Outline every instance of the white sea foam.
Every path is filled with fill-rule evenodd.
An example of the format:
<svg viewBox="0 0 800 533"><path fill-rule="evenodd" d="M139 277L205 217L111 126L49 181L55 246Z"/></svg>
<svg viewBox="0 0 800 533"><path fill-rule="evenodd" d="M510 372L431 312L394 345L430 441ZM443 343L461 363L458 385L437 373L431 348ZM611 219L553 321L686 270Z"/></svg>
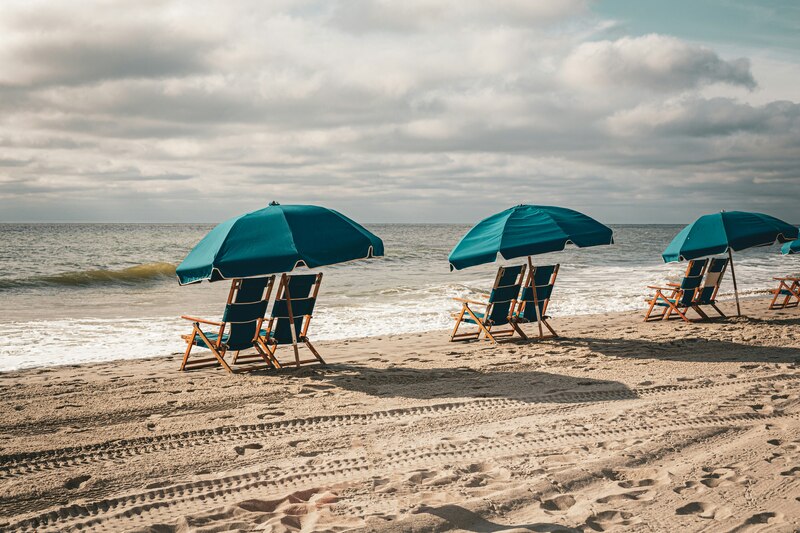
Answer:
<svg viewBox="0 0 800 533"><path fill-rule="evenodd" d="M176 264L187 249L209 229L204 226L148 226L140 231L126 226L113 231L101 225L102 232L91 225L84 233L72 226L40 229L42 243L49 239L61 255L50 254L61 262L42 266L40 251L50 245L39 243L31 257L0 247L0 271L25 271L20 278L61 279L58 272L93 271L91 284L24 284L0 290L0 371L40 366L149 357L184 351L185 345L179 336L192 330L189 323L177 317L185 313L219 320L228 288L222 283L178 287L176 281L159 276L138 276L135 285L117 274L140 271L130 264ZM344 265L327 269L309 336L317 340L341 339L448 329L453 326L451 316L460 306L452 297L485 298L493 279L496 265L487 265L457 272L448 272L446 258L449 248L467 227L451 226L383 226L374 228L387 242L387 260ZM649 286L679 280L686 264L662 264L658 254L680 227L645 226L616 228L618 246L568 251L536 257L535 264L562 263L549 311L557 327L558 316L637 310L644 308ZM796 273L800 268L798 258L781 256L775 247L736 253L736 270L741 295L762 294L773 286L772 275ZM73 256L66 256L60 247L63 240L84 241ZM721 288L720 299L732 299L733 289L729 271ZM108 254L104 263L81 264L81 257ZM95 272L110 268L114 276ZM135 246L121 246L128 238Z"/></svg>

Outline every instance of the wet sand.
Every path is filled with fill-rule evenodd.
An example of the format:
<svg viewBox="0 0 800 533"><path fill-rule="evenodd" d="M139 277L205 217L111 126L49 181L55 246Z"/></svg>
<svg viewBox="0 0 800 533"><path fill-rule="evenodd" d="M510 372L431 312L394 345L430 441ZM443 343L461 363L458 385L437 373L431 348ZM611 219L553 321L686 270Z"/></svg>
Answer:
<svg viewBox="0 0 800 533"><path fill-rule="evenodd" d="M552 319L551 323L563 337L539 342L449 343L447 331L317 343L328 366L230 375L219 369L177 373L181 356L29 370L0 374L4 412L0 426L0 529L42 531L346 531L798 531L800 525L800 310L766 311L765 300L749 300L743 307L748 316L700 324L642 323L642 312Z"/></svg>

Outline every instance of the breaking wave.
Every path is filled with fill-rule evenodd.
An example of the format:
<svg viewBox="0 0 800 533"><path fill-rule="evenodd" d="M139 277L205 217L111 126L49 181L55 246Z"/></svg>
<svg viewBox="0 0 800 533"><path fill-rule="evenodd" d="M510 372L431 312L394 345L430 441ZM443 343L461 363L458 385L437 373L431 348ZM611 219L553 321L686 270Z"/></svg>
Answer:
<svg viewBox="0 0 800 533"><path fill-rule="evenodd" d="M59 274L7 280L0 280L0 290L6 289L40 287L84 287L111 284L126 284L133 285L150 282L175 276L176 268L175 264L159 262L139 265L118 270L111 270L103 269L67 272Z"/></svg>

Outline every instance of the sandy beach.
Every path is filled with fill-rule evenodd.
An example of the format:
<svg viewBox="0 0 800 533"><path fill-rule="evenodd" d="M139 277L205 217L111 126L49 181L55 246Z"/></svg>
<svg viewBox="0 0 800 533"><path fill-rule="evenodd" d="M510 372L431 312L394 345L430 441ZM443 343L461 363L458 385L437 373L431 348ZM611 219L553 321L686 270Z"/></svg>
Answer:
<svg viewBox="0 0 800 533"><path fill-rule="evenodd" d="M0 530L61 531L445 531L797 531L800 527L800 311L766 311L765 300L745 301L746 317L699 324L641 322L642 312L552 319L562 338L540 342L449 343L446 331L318 343L328 367L231 375L219 369L178 373L179 356L36 369L0 374L4 411L0 433Z"/></svg>

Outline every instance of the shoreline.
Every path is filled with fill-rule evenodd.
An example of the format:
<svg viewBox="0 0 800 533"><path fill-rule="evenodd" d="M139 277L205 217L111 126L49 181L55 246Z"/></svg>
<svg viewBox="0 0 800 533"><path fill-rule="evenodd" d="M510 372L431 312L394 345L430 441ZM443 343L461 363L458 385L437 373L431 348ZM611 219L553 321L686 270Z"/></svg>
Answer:
<svg viewBox="0 0 800 533"><path fill-rule="evenodd" d="M172 352L152 355L112 358L94 361L72 362L59 363L52 362L21 368L7 370L0 368L0 375L19 372L32 371L45 368L77 367L88 365L111 364L122 361L154 361L184 353L181 350ZM431 335L440 334L449 337L451 328L441 328L389 334L372 335L345 337L315 341L315 345L319 343L334 343L347 340L351 341L362 340L391 338L415 335ZM634 316L638 313L644 315L644 308L633 310L612 311L601 313L588 313L555 315L551 320L562 321L589 319L593 317L610 315L625 316L629 315ZM101 320L124 323L126 316L87 317L78 316L68 318L74 320ZM740 295L740 300L743 304L748 301L763 300L769 291L765 289L764 291L751 292L745 295ZM733 297L727 298L727 294L717 300L723 305L735 309L735 301ZM155 317L142 316L134 318L138 321L149 320ZM183 349L182 342L176 334L177 342L174 343L176 347ZM28 323L32 321L9 321L10 324ZM187 321L186 333L192 330ZM48 321L44 319L36 322L44 322ZM312 341L314 328L312 324ZM458 309L454 304L453 311ZM696 317L692 310L691 316Z"/></svg>
<svg viewBox="0 0 800 533"><path fill-rule="evenodd" d="M800 474L800 401L795 388L800 376L800 310L767 311L764 298L741 299L745 317L689 325L679 321L644 323L640 311L555 317L550 321L562 337L545 341L449 343L449 331L435 331L314 343L329 365L229 375L220 368L178 373L181 355L33 368L0 373L0 387L8 407L0 429L0 529L63 530L83 525L94 530L177 531L206 527L326 530L442 530L535 525L579 531L617 526L624 530L728 529L762 522L781 532L800 528ZM277 357L291 360L291 347L280 347ZM732 301L723 301L724 312L736 309Z"/></svg>

